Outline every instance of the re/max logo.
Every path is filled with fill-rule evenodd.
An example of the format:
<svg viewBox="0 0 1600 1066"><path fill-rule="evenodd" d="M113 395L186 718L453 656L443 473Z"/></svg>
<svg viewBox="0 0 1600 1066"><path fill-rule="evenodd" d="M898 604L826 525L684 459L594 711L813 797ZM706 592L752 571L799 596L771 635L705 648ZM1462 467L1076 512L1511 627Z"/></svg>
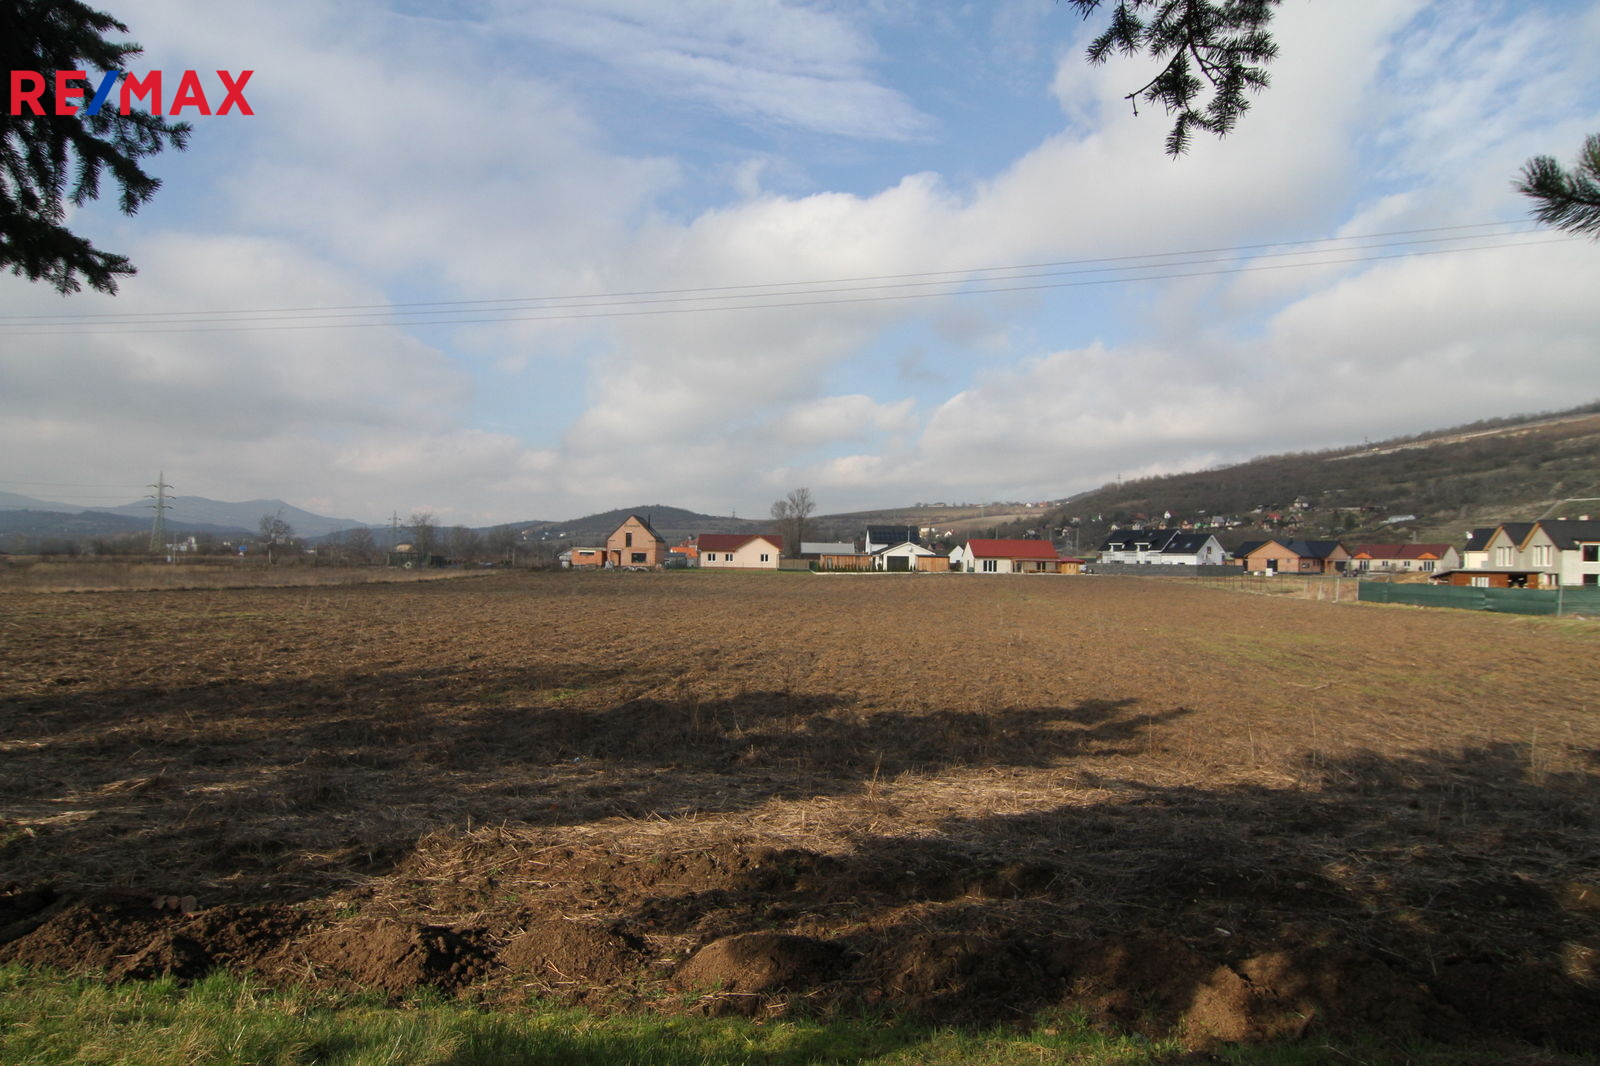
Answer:
<svg viewBox="0 0 1600 1066"><path fill-rule="evenodd" d="M54 97L52 113L60 117L78 114L98 115L119 79L121 84L117 110L120 115L128 115L134 99L147 102L152 115L163 115L163 71L150 71L142 78L131 72L110 71L105 74L91 97L86 86L76 86L74 82L88 82L88 74L83 71L56 71L53 76ZM41 117L47 113L42 102L47 83L46 76L37 71L15 70L10 72L9 114L14 117L28 113ZM207 116L214 113L197 71L187 70L182 73L166 114L175 115L190 107ZM253 74L252 70L243 70L236 76L220 69L216 73L225 94L214 114L227 115L236 107L243 116L254 114L242 91ZM88 103L81 108L71 101L86 98Z"/></svg>

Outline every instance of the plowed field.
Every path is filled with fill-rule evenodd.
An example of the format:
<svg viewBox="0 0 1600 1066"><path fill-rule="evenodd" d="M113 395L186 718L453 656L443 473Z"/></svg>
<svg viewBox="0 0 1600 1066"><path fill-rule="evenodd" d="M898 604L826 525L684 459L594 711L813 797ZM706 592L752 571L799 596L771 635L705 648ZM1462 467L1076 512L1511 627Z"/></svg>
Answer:
<svg viewBox="0 0 1600 1066"><path fill-rule="evenodd" d="M1161 580L1041 577L558 573L363 587L5 596L0 610L0 959L135 976L235 967L278 980L403 993L420 983L492 1003L538 993L607 1008L774 1013L867 1006L954 1021L1019 1018L1047 1006L1079 1010L1111 1026L1238 1040L1325 1027L1518 1037L1600 1050L1600 627L1587 623L1252 597Z"/></svg>

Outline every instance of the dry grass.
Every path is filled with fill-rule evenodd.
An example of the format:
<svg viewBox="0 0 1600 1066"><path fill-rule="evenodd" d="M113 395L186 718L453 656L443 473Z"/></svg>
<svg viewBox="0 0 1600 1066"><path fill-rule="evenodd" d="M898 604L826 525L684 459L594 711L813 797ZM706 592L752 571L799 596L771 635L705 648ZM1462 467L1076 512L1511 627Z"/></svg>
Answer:
<svg viewBox="0 0 1600 1066"><path fill-rule="evenodd" d="M421 581L484 576L481 571L463 570L410 571L382 566L340 566L307 565L296 562L268 567L263 560L219 560L178 563L110 559L96 560L49 560L14 558L0 561L0 593L80 592L313 587L339 585Z"/></svg>

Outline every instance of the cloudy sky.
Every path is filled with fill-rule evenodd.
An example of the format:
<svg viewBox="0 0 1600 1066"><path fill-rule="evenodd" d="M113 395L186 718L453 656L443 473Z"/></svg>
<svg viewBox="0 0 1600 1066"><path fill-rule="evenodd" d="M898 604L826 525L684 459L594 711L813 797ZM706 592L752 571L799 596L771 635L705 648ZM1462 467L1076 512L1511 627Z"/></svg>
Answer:
<svg viewBox="0 0 1600 1066"><path fill-rule="evenodd" d="M1600 245L1535 228L1511 183L1526 158L1549 153L1569 164L1600 119L1600 0L1284 0L1272 83L1233 135L1164 157L1165 118L1122 99L1154 73L1147 60L1083 63L1090 26L1055 0L229 0L103 0L146 49L134 70L254 70L245 94L255 114L196 117L191 149L152 160L164 189L134 218L99 203L74 214L75 227L140 267L116 297L70 296L0 275L0 490L81 504L130 502L163 470L178 493L232 500L275 497L324 514L374 521L430 509L445 523L480 525L654 503L755 517L791 487L810 486L823 513L935 500L1055 499L1114 479L1344 443L1600 399Z"/></svg>

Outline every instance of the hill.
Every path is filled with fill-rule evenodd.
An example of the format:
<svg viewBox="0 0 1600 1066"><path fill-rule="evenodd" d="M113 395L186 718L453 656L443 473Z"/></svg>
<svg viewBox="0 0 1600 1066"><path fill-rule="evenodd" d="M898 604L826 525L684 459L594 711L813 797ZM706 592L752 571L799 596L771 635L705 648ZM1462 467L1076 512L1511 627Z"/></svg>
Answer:
<svg viewBox="0 0 1600 1066"><path fill-rule="evenodd" d="M1004 533L1016 536L1033 529L1044 535L1069 537L1075 529L1080 550L1092 550L1110 527L1143 521L1153 525L1187 520L1203 528L1214 527L1226 546L1267 533L1395 542L1413 539L1457 542L1473 527L1558 514L1600 513L1600 407L1599 403L1561 412L1497 419L1385 441L1316 452L1271 455L1228 467L1109 484L1051 508L1036 520L1013 523Z"/></svg>
<svg viewBox="0 0 1600 1066"><path fill-rule="evenodd" d="M26 550L28 543L33 540L81 541L86 538L149 534L152 519L89 511L77 513L23 509L0 509L0 549ZM236 533L233 529L197 523L174 523L168 525L173 535L208 534L221 536Z"/></svg>
<svg viewBox="0 0 1600 1066"><path fill-rule="evenodd" d="M298 536L311 539L365 524L352 519L331 518L299 508L278 499L260 499L238 502L219 501L197 496L170 496L165 519L169 528L187 533L254 534L259 530L262 516L278 514L291 525ZM154 514L151 500L141 500L113 507L80 507L0 491L0 528L26 531L35 535L69 536L149 529ZM16 512L31 512L33 518L21 518ZM128 520L108 521L109 516Z"/></svg>

